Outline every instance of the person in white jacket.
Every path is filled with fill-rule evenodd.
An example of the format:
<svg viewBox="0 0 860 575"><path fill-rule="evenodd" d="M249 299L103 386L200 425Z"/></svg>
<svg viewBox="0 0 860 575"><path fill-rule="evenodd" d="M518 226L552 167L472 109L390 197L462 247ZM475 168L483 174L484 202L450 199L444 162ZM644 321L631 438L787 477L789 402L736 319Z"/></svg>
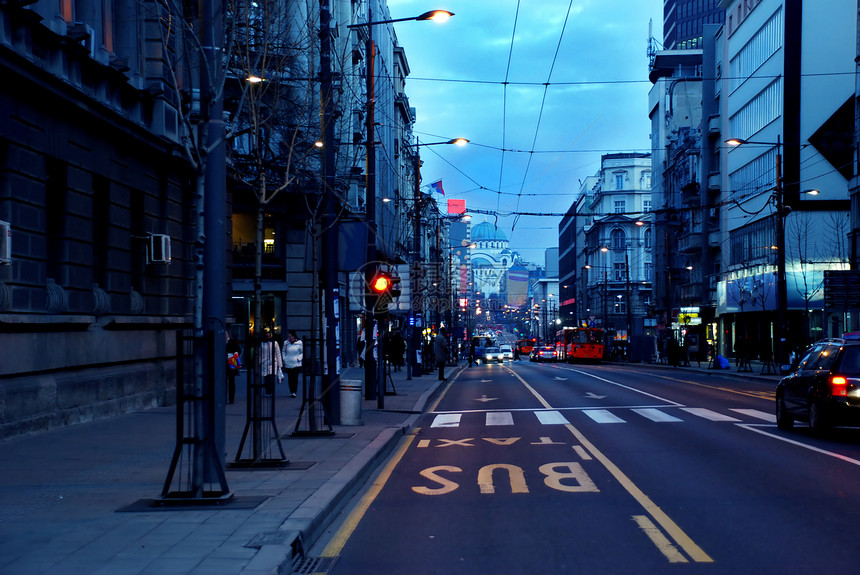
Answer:
<svg viewBox="0 0 860 575"><path fill-rule="evenodd" d="M288 331L287 340L284 345L283 356L283 363L284 367L287 371L287 377L290 390L290 397L296 397L298 384L299 375L301 371L303 355L303 344L294 330Z"/></svg>
<svg viewBox="0 0 860 575"><path fill-rule="evenodd" d="M280 383L283 376L281 371L282 363L281 351L277 341L274 340L270 329L266 328L264 332L264 340L261 344L260 349L259 366L260 372L263 376L266 395L274 395L274 390L275 382Z"/></svg>

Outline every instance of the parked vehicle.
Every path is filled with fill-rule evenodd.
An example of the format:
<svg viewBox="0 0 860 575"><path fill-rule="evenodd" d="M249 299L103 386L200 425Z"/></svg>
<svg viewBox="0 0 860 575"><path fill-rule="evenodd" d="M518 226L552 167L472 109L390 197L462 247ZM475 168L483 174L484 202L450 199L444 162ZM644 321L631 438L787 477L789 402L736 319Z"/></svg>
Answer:
<svg viewBox="0 0 860 575"><path fill-rule="evenodd" d="M513 360L513 350L511 346L509 345L501 345L500 348L503 354L504 359L511 360Z"/></svg>
<svg viewBox="0 0 860 575"><path fill-rule="evenodd" d="M533 350L530 358L531 361L540 362L548 361L553 362L557 360L557 352L554 346L543 346L534 350Z"/></svg>
<svg viewBox="0 0 860 575"><path fill-rule="evenodd" d="M860 341L835 338L820 341L807 350L790 370L789 374L781 379L776 390L776 414L777 424L780 429L789 429L793 427L795 420L807 421L814 434L824 433L832 426L860 426Z"/></svg>
<svg viewBox="0 0 860 575"><path fill-rule="evenodd" d="M494 362L503 363L504 358L504 354L498 346L491 346L489 347L485 347L482 359L486 363Z"/></svg>

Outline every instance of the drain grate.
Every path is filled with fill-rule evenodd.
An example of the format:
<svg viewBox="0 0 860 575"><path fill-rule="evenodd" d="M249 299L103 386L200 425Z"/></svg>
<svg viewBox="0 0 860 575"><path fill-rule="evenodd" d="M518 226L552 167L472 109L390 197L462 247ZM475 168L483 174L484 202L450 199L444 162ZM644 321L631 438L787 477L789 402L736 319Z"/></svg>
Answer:
<svg viewBox="0 0 860 575"><path fill-rule="evenodd" d="M333 566L338 557L303 557L299 559L298 563L293 565L293 573L308 575L325 575Z"/></svg>

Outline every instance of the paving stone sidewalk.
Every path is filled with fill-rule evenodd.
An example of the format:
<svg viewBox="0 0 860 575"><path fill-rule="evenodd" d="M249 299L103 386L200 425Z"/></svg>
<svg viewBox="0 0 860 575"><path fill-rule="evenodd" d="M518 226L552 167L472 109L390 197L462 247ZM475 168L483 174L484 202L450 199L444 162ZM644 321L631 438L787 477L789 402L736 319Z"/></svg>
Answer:
<svg viewBox="0 0 860 575"><path fill-rule="evenodd" d="M405 370L392 373L389 391L394 387L397 394L384 396L384 409L378 409L378 400L362 401L361 426L333 426L334 435L293 437L302 398L287 398L286 385L277 386L275 419L289 466L285 469L249 470L227 469L227 482L235 501L224 505L193 508L146 507L141 511L122 511L146 498L159 499L176 443L176 407L158 408L0 442L0 573L5 575L62 574L183 574L204 575L289 573L294 556L303 546L308 549L334 516L392 450L441 386L434 373L407 380ZM247 418L242 384L234 404L226 406L226 462L234 460ZM345 369L341 379L364 380L362 369ZM277 446L273 442L268 453L278 458Z"/></svg>

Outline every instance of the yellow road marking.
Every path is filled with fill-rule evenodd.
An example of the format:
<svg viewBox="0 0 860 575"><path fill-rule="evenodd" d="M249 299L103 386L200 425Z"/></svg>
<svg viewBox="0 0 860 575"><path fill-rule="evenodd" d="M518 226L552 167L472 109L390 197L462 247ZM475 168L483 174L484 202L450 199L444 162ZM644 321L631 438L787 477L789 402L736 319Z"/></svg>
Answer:
<svg viewBox="0 0 860 575"><path fill-rule="evenodd" d="M688 563L688 561L647 516L637 515L632 517L642 530L652 541L657 548L666 556L670 563Z"/></svg>
<svg viewBox="0 0 860 575"><path fill-rule="evenodd" d="M624 488L672 539L696 562L713 562L713 559L709 556L676 524L606 456L592 444L586 438L582 433L571 424L564 425L584 448L607 469ZM545 408L551 409L552 407L538 392L516 373L512 372Z"/></svg>
<svg viewBox="0 0 860 575"><path fill-rule="evenodd" d="M330 558L338 556L367 510L381 491L394 469L402 458L414 439L420 428L416 428L406 439L373 482L372 486L349 515L332 539L322 552L321 557Z"/></svg>

